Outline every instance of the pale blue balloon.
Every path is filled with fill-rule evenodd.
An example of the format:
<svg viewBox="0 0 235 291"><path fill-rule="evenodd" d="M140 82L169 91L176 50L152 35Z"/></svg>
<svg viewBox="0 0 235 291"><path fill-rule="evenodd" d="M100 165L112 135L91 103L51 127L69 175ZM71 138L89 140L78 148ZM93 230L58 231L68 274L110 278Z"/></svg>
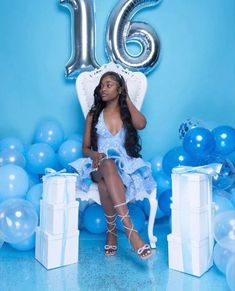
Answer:
<svg viewBox="0 0 235 291"><path fill-rule="evenodd" d="M69 139L62 143L62 144L60 147L58 152L59 160L60 163L63 167L68 168L69 166L68 164L76 160L77 159L82 157L82 143L78 141Z"/></svg>
<svg viewBox="0 0 235 291"><path fill-rule="evenodd" d="M56 158L55 153L52 147L49 145L45 143L37 143L32 145L31 145L26 155L27 163L27 169L31 172L37 174L44 174L45 172L45 168L53 168L55 164Z"/></svg>
<svg viewBox="0 0 235 291"><path fill-rule="evenodd" d="M17 138L13 137L9 137L5 138L1 140L0 141L0 151L4 149L12 149L17 150L24 154L25 150L25 148L21 140Z"/></svg>
<svg viewBox="0 0 235 291"><path fill-rule="evenodd" d="M0 168L0 202L1 202L8 199L15 198L21 198L25 197L26 194L29 186L29 179L27 174L25 170L19 166L13 165L8 164L1 167Z"/></svg>
<svg viewBox="0 0 235 291"><path fill-rule="evenodd" d="M56 151L59 147L63 141L64 137L64 133L62 125L56 120L54 119L43 119L38 125L35 131L33 141L35 143L44 143L48 144Z"/></svg>
<svg viewBox="0 0 235 291"><path fill-rule="evenodd" d="M216 242L213 252L213 257L214 263L219 270L224 274L226 273L226 269L229 259L232 255L232 253L228 250L222 247L217 243Z"/></svg>
<svg viewBox="0 0 235 291"><path fill-rule="evenodd" d="M0 237L5 241L11 243L17 243L22 241L26 239L31 236L34 232L36 228L38 221L38 216L35 209L31 203L25 200L21 199L12 199L5 201L0 204Z"/></svg>
<svg viewBox="0 0 235 291"><path fill-rule="evenodd" d="M222 212L215 216L214 225L214 236L217 243L222 247L229 250L230 251L235 254L235 210L232 210L228 211Z"/></svg>
<svg viewBox="0 0 235 291"><path fill-rule="evenodd" d="M44 184L40 183L35 185L30 188L26 195L26 200L30 201L32 203L36 210L38 215L40 214L40 199L42 199L43 185Z"/></svg>
<svg viewBox="0 0 235 291"><path fill-rule="evenodd" d="M28 251L32 249L34 249L35 245L35 234L34 232L31 236L25 239L24 240L17 243L12 243L10 244L12 248L13 248L20 251Z"/></svg>
<svg viewBox="0 0 235 291"><path fill-rule="evenodd" d="M23 168L26 166L26 160L23 154L19 150L15 149L9 149L7 148L0 151L0 167L7 164L12 164L17 165Z"/></svg>
<svg viewBox="0 0 235 291"><path fill-rule="evenodd" d="M69 135L67 139L70 139L75 140L81 143L83 142L83 136L82 135L77 133L72 133L74 134Z"/></svg>
<svg viewBox="0 0 235 291"><path fill-rule="evenodd" d="M31 172L27 170L27 172L29 179L29 188L30 188L34 185L40 183L40 178L38 174L31 173Z"/></svg>
<svg viewBox="0 0 235 291"><path fill-rule="evenodd" d="M216 215L222 212L232 210L234 209L234 207L231 201L225 197L218 195L213 195L213 201L215 204L215 213Z"/></svg>
<svg viewBox="0 0 235 291"><path fill-rule="evenodd" d="M229 287L231 291L235 291L235 255L233 255L229 260L226 270L226 280Z"/></svg>

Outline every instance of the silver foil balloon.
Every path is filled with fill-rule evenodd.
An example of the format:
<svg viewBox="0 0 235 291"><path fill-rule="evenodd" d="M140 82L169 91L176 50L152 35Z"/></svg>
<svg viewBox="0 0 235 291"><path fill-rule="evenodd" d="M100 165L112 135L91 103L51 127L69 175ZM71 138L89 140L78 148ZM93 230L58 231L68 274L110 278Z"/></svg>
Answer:
<svg viewBox="0 0 235 291"><path fill-rule="evenodd" d="M144 72L146 74L152 70L158 61L160 52L160 41L157 34L151 26L143 22L131 22L130 19L140 10L147 7L158 5L161 1L159 0L120 0L111 13L108 20L106 37L107 55L113 61L119 63L128 68ZM138 43L141 47L141 51L137 56L131 55L127 48L127 44L132 42Z"/></svg>
<svg viewBox="0 0 235 291"><path fill-rule="evenodd" d="M94 69L100 67L96 60L95 53L95 28L94 13L95 9L93 0L60 0L60 4L68 8L71 14L71 37L72 43L71 45L72 51L70 59L66 66L66 77L73 79L77 77L81 72L85 71L89 71Z"/></svg>

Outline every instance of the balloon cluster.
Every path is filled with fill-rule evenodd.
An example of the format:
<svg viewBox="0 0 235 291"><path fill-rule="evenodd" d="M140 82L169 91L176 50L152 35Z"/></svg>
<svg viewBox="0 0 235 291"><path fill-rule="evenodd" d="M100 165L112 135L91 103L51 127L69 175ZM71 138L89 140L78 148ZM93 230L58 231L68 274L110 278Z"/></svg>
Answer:
<svg viewBox="0 0 235 291"><path fill-rule="evenodd" d="M0 140L0 246L5 242L9 243L14 248L20 250L28 250L34 247L35 243L35 229L38 224L40 201L42 194L42 183L40 183L40 179L45 172L45 168L53 168L59 170L65 168L69 168L69 163L82 156L81 150L82 146L82 137L75 133L65 140L64 135L64 131L60 123L54 119L43 119L36 127L34 132L32 144L26 147L21 140L15 137L7 137Z"/></svg>
<svg viewBox="0 0 235 291"><path fill-rule="evenodd" d="M188 119L179 126L179 136L182 141L182 146L178 146L171 149L163 156L157 156L153 158L151 162L152 166L153 174L158 186L158 195L159 207L158 212L163 216L171 216L171 180L170 176L173 168L177 166L185 165L190 166L200 166L212 163L221 163L222 167L218 178L213 180L213 200L215 208L215 212L214 235L216 242L213 253L214 262L218 269L226 275L227 282L231 290L234 290L235 282L235 129L230 126L224 125L216 127L211 131L203 126L203 123L193 119ZM156 219L160 218L157 214Z"/></svg>

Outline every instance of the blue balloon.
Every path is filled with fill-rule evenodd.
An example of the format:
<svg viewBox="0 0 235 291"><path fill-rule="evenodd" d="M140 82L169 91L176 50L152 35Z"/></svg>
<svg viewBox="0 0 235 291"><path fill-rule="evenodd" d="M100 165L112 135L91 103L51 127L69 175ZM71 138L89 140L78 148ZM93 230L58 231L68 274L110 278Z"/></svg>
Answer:
<svg viewBox="0 0 235 291"><path fill-rule="evenodd" d="M38 215L40 215L40 199L42 199L43 185L44 184L40 183L35 185L30 188L26 195L26 200L31 202L33 206L34 206L36 210Z"/></svg>
<svg viewBox="0 0 235 291"><path fill-rule="evenodd" d="M172 192L169 188L169 190L167 190L161 193L161 194L158 201L159 202L158 206L159 204L160 209L165 215L170 216L171 214L171 210L172 196Z"/></svg>
<svg viewBox="0 0 235 291"><path fill-rule="evenodd" d="M156 178L158 174L158 173L162 171L162 163L163 157L161 156L157 156L153 158L150 162L151 164L152 174L155 180L156 180Z"/></svg>
<svg viewBox="0 0 235 291"><path fill-rule="evenodd" d="M25 200L21 199L12 199L5 201L0 204L0 238L7 242L12 243L17 243L22 241L26 239L31 236L34 232L36 228L38 221L38 217L36 211L31 203Z"/></svg>
<svg viewBox="0 0 235 291"><path fill-rule="evenodd" d="M227 155L235 151L235 130L234 128L229 126L223 125L224 126L219 126L212 130L212 133L215 139L215 152L220 154L223 155Z"/></svg>
<svg viewBox="0 0 235 291"><path fill-rule="evenodd" d="M230 196L230 200L233 204L235 208L235 186L229 190Z"/></svg>
<svg viewBox="0 0 235 291"><path fill-rule="evenodd" d="M184 147L174 147L174 148L168 151L163 158L163 168L164 172L168 175L170 175L173 168L177 166L184 165L190 166L193 165L193 161L191 157L189 155L183 148Z"/></svg>
<svg viewBox="0 0 235 291"><path fill-rule="evenodd" d="M155 179L157 183L157 198L159 198L160 194L164 191L170 189L171 189L172 186L171 177L164 172L162 171L160 171L156 176L155 174Z"/></svg>
<svg viewBox="0 0 235 291"><path fill-rule="evenodd" d="M231 201L229 200L225 197L218 195L213 195L213 200L215 204L215 213L216 215L222 212L232 210L234 209L234 207Z"/></svg>
<svg viewBox="0 0 235 291"><path fill-rule="evenodd" d="M40 179L39 175L32 173L28 171L27 172L29 179L29 188L30 188L34 185L40 183Z"/></svg>
<svg viewBox="0 0 235 291"><path fill-rule="evenodd" d="M214 227L214 236L217 243L222 247L226 249L227 249L233 253L235 253L235 210L232 210L228 211L222 212L215 216Z"/></svg>
<svg viewBox="0 0 235 291"><path fill-rule="evenodd" d="M197 159L203 159L209 155L214 149L215 145L215 141L214 137L211 132L207 129L202 127L197 127L192 129L191 129L185 136L183 140L183 146L185 150L192 158Z"/></svg>
<svg viewBox="0 0 235 291"><path fill-rule="evenodd" d="M226 269L229 259L232 255L232 253L228 250L224 248L223 248L217 243L214 248L213 253L213 259L216 266L224 275L226 273Z"/></svg>
<svg viewBox="0 0 235 291"><path fill-rule="evenodd" d="M233 255L229 260L226 270L226 280L229 287L231 291L235 291L235 254L233 254Z"/></svg>
<svg viewBox="0 0 235 291"><path fill-rule="evenodd" d="M20 242L12 244L11 242L10 246L15 249L21 251L28 251L35 248L35 233L34 233L29 237Z"/></svg>
<svg viewBox="0 0 235 291"><path fill-rule="evenodd" d="M55 159L56 159L54 150L51 146L45 143L37 143L32 145L31 145L26 155L27 163L27 169L31 172L37 174L44 174L45 172L45 168L53 168L55 164Z"/></svg>
<svg viewBox="0 0 235 291"><path fill-rule="evenodd" d="M44 143L48 144L56 151L59 147L63 141L64 137L64 133L63 129L61 125L57 120L53 119L45 119L40 122L35 131L34 136L34 140L33 138L34 143Z"/></svg>
<svg viewBox="0 0 235 291"><path fill-rule="evenodd" d="M25 148L23 144L20 139L13 137L9 137L2 139L0 142L0 151L2 151L4 149L10 149L17 150L24 154L25 150Z"/></svg>
<svg viewBox="0 0 235 291"><path fill-rule="evenodd" d="M149 217L150 211L150 206L149 201L146 197L143 201L144 209L143 209L145 214L146 214L147 217ZM165 216L165 212L164 214L160 208L159 206L157 209L157 211L156 215L155 220L159 219Z"/></svg>
<svg viewBox="0 0 235 291"><path fill-rule="evenodd" d="M27 191L29 186L29 181L28 176L25 170L19 166L13 165L8 164L1 167L0 168L0 202L1 202L8 199L15 198L21 198L25 197Z"/></svg>
<svg viewBox="0 0 235 291"><path fill-rule="evenodd" d="M82 143L78 141L74 140L65 140L67 141L63 142L59 149L58 154L60 164L64 167L67 168L69 167L69 164L77 159L82 157Z"/></svg>
<svg viewBox="0 0 235 291"><path fill-rule="evenodd" d="M67 139L71 139L77 141L81 143L83 142L83 136L77 133L74 133L70 135L69 136Z"/></svg>
<svg viewBox="0 0 235 291"><path fill-rule="evenodd" d="M142 230L143 230L145 223L145 217L144 213L141 208L136 205L132 203L128 203L129 214L132 222L134 226L134 227L138 232ZM117 225L117 229L120 230L124 231L123 223L121 221L118 215L116 221Z"/></svg>
<svg viewBox="0 0 235 291"><path fill-rule="evenodd" d="M95 203L86 208L84 211L83 220L85 229L90 232L95 234L104 233L106 230L107 225L106 222L103 208L99 205Z"/></svg>
<svg viewBox="0 0 235 291"><path fill-rule="evenodd" d="M9 149L7 148L0 151L0 167L7 164L14 164L19 166L23 168L26 166L26 160L24 156L21 152L16 149Z"/></svg>

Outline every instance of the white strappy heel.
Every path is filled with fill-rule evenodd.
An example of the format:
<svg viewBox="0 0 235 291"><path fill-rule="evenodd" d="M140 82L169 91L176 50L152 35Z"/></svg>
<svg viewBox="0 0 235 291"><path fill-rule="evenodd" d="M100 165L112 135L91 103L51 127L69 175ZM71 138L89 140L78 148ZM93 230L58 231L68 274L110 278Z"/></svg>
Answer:
<svg viewBox="0 0 235 291"><path fill-rule="evenodd" d="M117 236L115 232L114 231L116 228L116 214L110 216L105 214L107 224L112 226L110 230L108 227L106 234L111 233L113 235ZM117 250L117 246L115 245L106 244L104 247L106 257L107 256L113 256L115 255ZM108 218L115 218L111 221L108 221L107 217Z"/></svg>

